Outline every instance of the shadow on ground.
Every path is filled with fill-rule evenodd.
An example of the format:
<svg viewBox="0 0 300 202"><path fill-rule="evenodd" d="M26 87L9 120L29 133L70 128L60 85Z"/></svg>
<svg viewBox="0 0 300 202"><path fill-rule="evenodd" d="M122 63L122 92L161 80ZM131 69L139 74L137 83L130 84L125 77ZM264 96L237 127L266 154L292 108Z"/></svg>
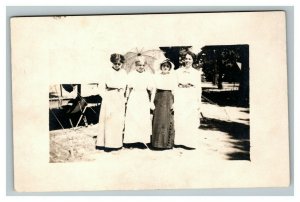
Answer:
<svg viewBox="0 0 300 202"><path fill-rule="evenodd" d="M200 128L204 130L212 130L219 131L227 133L230 137L230 142L236 150L235 152L228 153L226 154L229 160L250 160L250 136L249 138L250 129L249 125L241 123L221 120L210 118L206 118L201 120L201 124Z"/></svg>
<svg viewBox="0 0 300 202"><path fill-rule="evenodd" d="M218 104L220 106L228 106L245 107L249 107L249 101L243 98L239 91L215 91L211 91L208 89L203 88L202 97L202 102L206 102Z"/></svg>

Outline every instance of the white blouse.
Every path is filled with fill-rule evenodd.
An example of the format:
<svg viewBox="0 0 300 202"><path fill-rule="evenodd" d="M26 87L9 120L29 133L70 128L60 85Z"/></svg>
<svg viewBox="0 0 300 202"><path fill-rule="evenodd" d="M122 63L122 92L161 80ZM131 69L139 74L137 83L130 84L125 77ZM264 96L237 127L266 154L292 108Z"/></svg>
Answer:
<svg viewBox="0 0 300 202"><path fill-rule="evenodd" d="M177 80L178 84L187 84L189 83L193 85L197 88L201 88L201 76L199 71L191 67L189 69L181 68L178 69L174 72L176 72Z"/></svg>
<svg viewBox="0 0 300 202"><path fill-rule="evenodd" d="M108 86L106 87L115 88L121 88L125 89L125 88L127 84L127 75L125 70L123 69L119 69L121 70L117 71L112 68L110 68L107 73L106 75L105 84Z"/></svg>
<svg viewBox="0 0 300 202"><path fill-rule="evenodd" d="M159 73L154 76L154 85L156 89L167 90L174 90L176 88L177 84L176 80L176 76L172 70L170 73L166 74Z"/></svg>
<svg viewBox="0 0 300 202"><path fill-rule="evenodd" d="M153 75L147 71L145 72L140 73L136 71L131 71L133 72L130 72L127 78L127 83L129 88L133 88L135 90L141 90L152 89L154 84L153 83Z"/></svg>

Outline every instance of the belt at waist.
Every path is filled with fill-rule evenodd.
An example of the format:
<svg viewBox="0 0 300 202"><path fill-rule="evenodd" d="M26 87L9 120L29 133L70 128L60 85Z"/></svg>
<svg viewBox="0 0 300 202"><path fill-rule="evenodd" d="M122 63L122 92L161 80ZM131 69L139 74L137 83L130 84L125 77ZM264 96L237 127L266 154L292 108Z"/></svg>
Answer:
<svg viewBox="0 0 300 202"><path fill-rule="evenodd" d="M181 88L192 88L195 86L191 84L178 84L178 87Z"/></svg>
<svg viewBox="0 0 300 202"><path fill-rule="evenodd" d="M171 90L166 90L160 89L156 89L156 92L171 92Z"/></svg>
<svg viewBox="0 0 300 202"><path fill-rule="evenodd" d="M115 91L113 90L119 91L123 91L125 89L121 88L116 88L106 87L106 90L109 91Z"/></svg>

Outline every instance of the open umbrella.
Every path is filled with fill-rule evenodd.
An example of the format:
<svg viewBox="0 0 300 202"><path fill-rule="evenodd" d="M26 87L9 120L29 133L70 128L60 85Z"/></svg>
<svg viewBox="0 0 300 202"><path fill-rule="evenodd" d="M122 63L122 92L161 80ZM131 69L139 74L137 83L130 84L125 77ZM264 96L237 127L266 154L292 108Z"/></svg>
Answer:
<svg viewBox="0 0 300 202"><path fill-rule="evenodd" d="M145 61L146 65L146 69L148 67L152 72L153 73L155 72L154 63L157 60L163 56L164 56L164 52L160 50L156 49L153 49L144 51L143 49L139 50L136 47L135 51L130 51L125 54L125 68L127 72L133 71L131 70L135 68L135 63L138 59L139 57L143 57Z"/></svg>

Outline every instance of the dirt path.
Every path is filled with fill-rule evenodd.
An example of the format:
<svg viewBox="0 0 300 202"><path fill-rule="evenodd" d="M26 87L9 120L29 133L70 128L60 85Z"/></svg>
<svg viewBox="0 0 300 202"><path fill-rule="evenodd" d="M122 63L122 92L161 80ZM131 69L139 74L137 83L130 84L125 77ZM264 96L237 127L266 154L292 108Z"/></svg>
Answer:
<svg viewBox="0 0 300 202"><path fill-rule="evenodd" d="M198 131L198 137L195 141L198 143L198 147L194 150L186 150L182 148L173 148L172 150L156 151L150 149L126 148L117 151L107 152L100 150L95 150L95 143L98 125L91 125L87 128L83 127L76 129L55 130L50 132L50 162L98 161L107 161L117 156L118 161L123 161L125 162L130 159L146 158L147 160L158 161L169 159L185 157L186 158L193 158L198 157L203 160L208 159L214 159L218 160L222 159L239 160L250 160L249 119L249 111L247 108L227 107L221 107L216 105L206 104L202 104L202 113L205 118L201 120L201 126Z"/></svg>

